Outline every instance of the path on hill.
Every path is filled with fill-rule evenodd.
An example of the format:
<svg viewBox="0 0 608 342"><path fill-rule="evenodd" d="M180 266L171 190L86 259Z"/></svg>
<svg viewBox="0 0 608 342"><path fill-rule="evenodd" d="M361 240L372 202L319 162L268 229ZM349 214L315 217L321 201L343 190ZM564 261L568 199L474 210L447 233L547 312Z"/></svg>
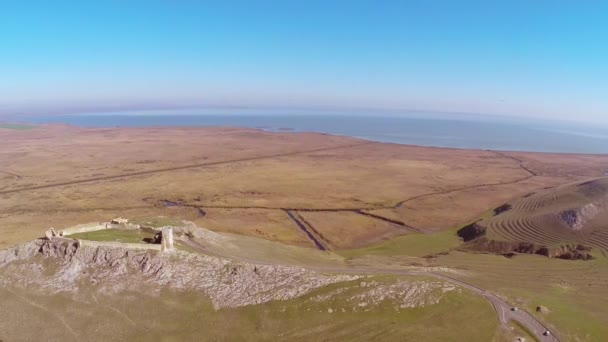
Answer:
<svg viewBox="0 0 608 342"><path fill-rule="evenodd" d="M0 170L0 173L6 174L16 178L19 179L20 179L22 178L23 177L17 174L6 171L4 171Z"/></svg>
<svg viewBox="0 0 608 342"><path fill-rule="evenodd" d="M461 280L439 273L428 271L391 269L371 267L304 267L313 271L324 272L350 274L377 274L400 275L427 276L443 280L467 289L483 297L490 302L495 310L499 320L502 325L506 324L510 321L517 321L531 333L532 333L537 340L543 342L560 342L558 338L552 335L548 336L543 335L545 331L550 331L543 324L526 311L521 309L513 310L514 306L510 304L496 295L486 290ZM278 264L260 261L214 250L213 251L194 240L188 238L179 240L205 254L250 263L274 266Z"/></svg>

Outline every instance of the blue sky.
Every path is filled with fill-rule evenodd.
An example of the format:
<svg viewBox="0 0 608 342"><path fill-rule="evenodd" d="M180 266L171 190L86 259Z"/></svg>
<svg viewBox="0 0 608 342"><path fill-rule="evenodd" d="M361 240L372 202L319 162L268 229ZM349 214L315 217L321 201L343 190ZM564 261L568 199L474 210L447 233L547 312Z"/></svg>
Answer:
<svg viewBox="0 0 608 342"><path fill-rule="evenodd" d="M608 2L604 1L292 1L127 1L9 1L0 3L0 113L68 110L72 108L121 108L181 105L357 108L397 109L479 113L608 122Z"/></svg>

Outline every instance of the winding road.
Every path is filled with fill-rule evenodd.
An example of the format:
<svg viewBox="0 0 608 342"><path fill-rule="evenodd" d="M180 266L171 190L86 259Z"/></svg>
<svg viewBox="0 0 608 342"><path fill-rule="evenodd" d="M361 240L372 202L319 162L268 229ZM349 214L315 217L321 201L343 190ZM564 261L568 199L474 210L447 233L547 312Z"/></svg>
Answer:
<svg viewBox="0 0 608 342"><path fill-rule="evenodd" d="M488 291L474 285L446 275L434 272L414 270L402 270L366 267L306 267L307 269L322 273L359 274L371 274L424 276L431 277L443 280L467 289L481 296L490 302L495 310L499 320L502 325L506 325L509 321L516 321L520 324L539 341L544 342L559 342L560 340L552 334L545 336L544 333L550 330L526 311L521 309L514 309L515 307L496 295ZM180 240L189 246L205 254L248 263L274 266L277 264L255 260L213 250L213 251L194 240L187 238Z"/></svg>

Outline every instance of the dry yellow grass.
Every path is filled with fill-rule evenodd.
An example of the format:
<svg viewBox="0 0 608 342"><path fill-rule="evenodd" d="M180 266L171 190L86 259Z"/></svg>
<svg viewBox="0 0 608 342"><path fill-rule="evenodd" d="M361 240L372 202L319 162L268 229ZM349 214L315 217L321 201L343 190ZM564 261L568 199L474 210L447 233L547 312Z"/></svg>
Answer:
<svg viewBox="0 0 608 342"><path fill-rule="evenodd" d="M211 214L197 223L213 229L263 237L298 245L303 245L302 235L298 228L286 220L281 209L362 209L428 230L442 230L465 223L507 200L541 188L602 175L607 156L577 156L542 154L509 154L493 152L432 148L368 142L352 138L310 133L274 133L238 128L129 128L89 129L61 126L44 126L25 131L4 130L0 132L0 184L0 226L3 233L0 248L39 236L50 226L62 227L89 221L107 220L113 216L141 217L162 215L191 220L200 219L195 208L165 208L160 201L168 200L203 208ZM364 220L360 237L353 240L356 247L372 243L385 233L384 228L377 230L382 221L368 224ZM341 222L343 214L328 212L322 215L329 222ZM529 169L538 169L539 177L530 173ZM322 223L324 227L338 227L342 225ZM561 165L554 174L551 167ZM324 228L329 236L333 228Z"/></svg>
<svg viewBox="0 0 608 342"><path fill-rule="evenodd" d="M335 249L347 249L358 248L372 243L376 243L387 240L393 237L412 233L404 228L391 223L371 218L352 212L300 212L301 217L314 227L319 236L332 247Z"/></svg>
<svg viewBox="0 0 608 342"><path fill-rule="evenodd" d="M251 209L247 210L239 209L205 209L205 216L193 220L197 225L214 231L241 234L262 238L270 240L303 247L313 247L304 233L296 228L285 212L276 210L258 209Z"/></svg>

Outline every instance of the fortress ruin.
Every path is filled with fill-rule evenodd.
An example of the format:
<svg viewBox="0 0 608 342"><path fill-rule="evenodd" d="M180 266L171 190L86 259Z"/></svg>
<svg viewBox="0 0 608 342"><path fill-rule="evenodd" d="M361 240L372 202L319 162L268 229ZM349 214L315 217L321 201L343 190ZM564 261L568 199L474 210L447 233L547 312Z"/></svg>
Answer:
<svg viewBox="0 0 608 342"><path fill-rule="evenodd" d="M161 252L166 252L173 251L174 249L173 228L171 227L162 227L161 236Z"/></svg>
<svg viewBox="0 0 608 342"><path fill-rule="evenodd" d="M45 233L44 239L50 240L57 238L67 238L71 235L82 233L86 233L109 229L116 229L135 230L140 229L139 225L128 223L128 219L122 218L118 218L108 222L98 222L79 225L67 228L61 231L57 231L53 228L48 229ZM149 243L126 243L102 241L93 241L77 239L72 239L80 242L84 242L90 245L112 245L118 247L122 246L132 248L156 249L162 252L170 252L175 250L174 244L173 227L166 226L161 228L150 241L143 239Z"/></svg>

